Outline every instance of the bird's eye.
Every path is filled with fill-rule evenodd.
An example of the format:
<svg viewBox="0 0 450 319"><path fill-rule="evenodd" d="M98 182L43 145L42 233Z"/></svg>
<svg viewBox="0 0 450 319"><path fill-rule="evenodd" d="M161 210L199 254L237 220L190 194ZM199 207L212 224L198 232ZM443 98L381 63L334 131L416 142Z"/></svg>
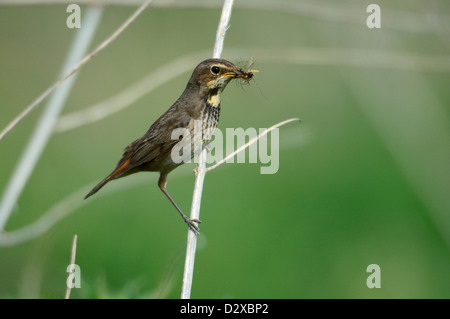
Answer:
<svg viewBox="0 0 450 319"><path fill-rule="evenodd" d="M220 68L218 66L215 66L211 67L211 72L214 74L218 74L220 72Z"/></svg>

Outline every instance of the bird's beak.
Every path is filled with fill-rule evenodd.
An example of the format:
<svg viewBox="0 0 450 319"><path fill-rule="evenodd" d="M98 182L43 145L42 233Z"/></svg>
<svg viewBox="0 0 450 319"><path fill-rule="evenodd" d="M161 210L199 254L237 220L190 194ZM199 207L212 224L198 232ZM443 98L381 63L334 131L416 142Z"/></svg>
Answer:
<svg viewBox="0 0 450 319"><path fill-rule="evenodd" d="M249 74L254 73L259 73L259 71L257 70L252 70L244 71L241 69L237 69L223 74L223 76L227 77L236 78L248 79L249 78Z"/></svg>
<svg viewBox="0 0 450 319"><path fill-rule="evenodd" d="M231 71L223 74L223 76L227 77L234 78L238 77L238 71L240 70L234 70L236 71Z"/></svg>
<svg viewBox="0 0 450 319"><path fill-rule="evenodd" d="M260 71L256 70L253 70L245 71L241 69L235 69L233 70L222 74L219 78L212 81L206 85L210 88L215 88L219 87L223 89L232 79L238 78L242 79L247 82L253 77L254 73L258 73Z"/></svg>

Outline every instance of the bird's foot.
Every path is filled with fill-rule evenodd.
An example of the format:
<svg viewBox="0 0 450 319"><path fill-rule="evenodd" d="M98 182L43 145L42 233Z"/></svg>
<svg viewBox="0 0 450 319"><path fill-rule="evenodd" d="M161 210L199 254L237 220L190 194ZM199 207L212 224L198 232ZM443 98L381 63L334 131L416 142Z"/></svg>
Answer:
<svg viewBox="0 0 450 319"><path fill-rule="evenodd" d="M199 235L200 231L197 225L201 223L201 221L197 219L190 219L186 217L185 221L188 225L190 229L194 232L195 235Z"/></svg>

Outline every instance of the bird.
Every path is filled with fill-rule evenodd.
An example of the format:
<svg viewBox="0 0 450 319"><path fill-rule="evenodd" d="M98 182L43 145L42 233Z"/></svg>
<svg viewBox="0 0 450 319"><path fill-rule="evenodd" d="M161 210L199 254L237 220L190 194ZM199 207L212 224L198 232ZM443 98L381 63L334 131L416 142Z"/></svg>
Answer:
<svg viewBox="0 0 450 319"><path fill-rule="evenodd" d="M231 80L236 79L241 79L248 82L258 70L244 70L235 66L232 62L222 59L212 59L203 60L195 68L182 94L165 113L160 116L150 127L144 135L131 143L123 150L123 154L113 171L95 186L85 197L86 199L95 194L110 181L143 171L159 172L158 186L175 208L192 231L198 236L199 232L198 224L202 221L188 218L175 202L166 189L168 174L177 167L184 163L175 157L172 151L176 146L180 149L190 148L190 153L183 154L184 158L191 159L201 151L204 146L208 144L218 123L220 114L220 95ZM184 130L190 134L173 134L178 129Z"/></svg>

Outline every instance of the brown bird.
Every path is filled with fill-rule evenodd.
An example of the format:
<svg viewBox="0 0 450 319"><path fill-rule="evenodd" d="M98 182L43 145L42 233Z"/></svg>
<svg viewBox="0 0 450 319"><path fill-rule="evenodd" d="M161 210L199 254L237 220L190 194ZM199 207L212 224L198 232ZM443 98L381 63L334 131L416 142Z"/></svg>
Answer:
<svg viewBox="0 0 450 319"><path fill-rule="evenodd" d="M181 215L183 219L195 233L200 233L196 224L201 222L197 220L191 220L184 214L166 190L167 178L169 173L184 162L171 153L176 144L178 150L189 146L190 154L184 154L183 158L189 160L200 152L203 147L208 143L219 120L220 110L220 94L232 79L240 78L247 82L253 77L253 73L259 71L238 69L233 63L222 59L208 59L201 62L195 69L187 84L185 90L175 103L161 116L154 122L145 134L126 147L122 156L113 172L104 179L86 195L85 199L93 195L111 180L123 177L141 171L153 171L161 173L157 185L167 197ZM177 134L173 137L173 132L182 132L175 129L186 129L189 134Z"/></svg>

